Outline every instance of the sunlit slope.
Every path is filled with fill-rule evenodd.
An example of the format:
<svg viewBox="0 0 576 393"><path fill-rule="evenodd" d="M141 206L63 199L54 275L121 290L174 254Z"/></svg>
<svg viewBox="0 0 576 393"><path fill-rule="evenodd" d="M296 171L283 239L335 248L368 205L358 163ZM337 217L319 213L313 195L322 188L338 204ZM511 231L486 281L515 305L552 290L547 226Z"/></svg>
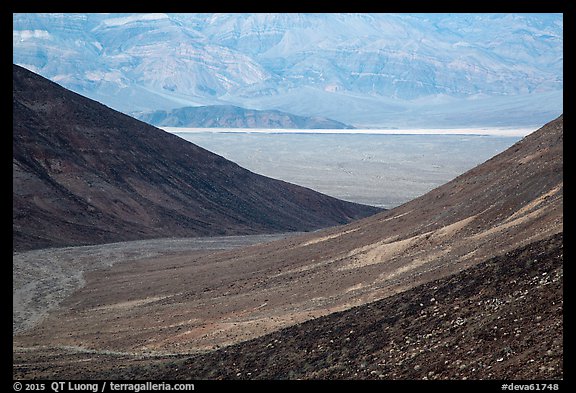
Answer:
<svg viewBox="0 0 576 393"><path fill-rule="evenodd" d="M214 254L194 256L178 255L115 267L100 274L96 273L87 280L87 285L63 303L63 307L36 329L18 338L19 346L34 346L42 343L136 353L151 351L159 353L177 353L209 350L255 337L297 323L392 295L463 270L476 264L563 232L563 118L560 117L524 138L507 150L446 184L421 197L392 210L340 227L263 245Z"/></svg>

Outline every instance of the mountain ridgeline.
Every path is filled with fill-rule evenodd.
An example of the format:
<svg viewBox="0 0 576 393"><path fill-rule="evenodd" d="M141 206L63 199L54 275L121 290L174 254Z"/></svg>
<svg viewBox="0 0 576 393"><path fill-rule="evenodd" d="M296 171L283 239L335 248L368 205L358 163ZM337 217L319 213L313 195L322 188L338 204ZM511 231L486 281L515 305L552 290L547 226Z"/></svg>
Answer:
<svg viewBox="0 0 576 393"><path fill-rule="evenodd" d="M355 127L337 121L320 117L305 117L275 110L253 110L230 105L213 105L198 107L185 107L167 111L163 110L141 113L134 113L133 117L158 127L187 127L210 128L252 128L275 129L351 129Z"/></svg>
<svg viewBox="0 0 576 393"><path fill-rule="evenodd" d="M183 13L126 14L18 13L13 16L13 61L74 91L125 113L142 112L202 105L232 105L247 108L274 109L303 116L325 117L358 127L437 128L488 126L535 126L558 116L563 101L563 13L499 13L495 14L469 13L444 14L438 13L220 13L215 14Z"/></svg>
<svg viewBox="0 0 576 393"><path fill-rule="evenodd" d="M255 174L217 155L179 138L70 91L21 67L13 65L13 249L17 251L40 248L91 244L161 237L232 235L311 230L344 223L373 214L381 209L338 200L299 186Z"/></svg>

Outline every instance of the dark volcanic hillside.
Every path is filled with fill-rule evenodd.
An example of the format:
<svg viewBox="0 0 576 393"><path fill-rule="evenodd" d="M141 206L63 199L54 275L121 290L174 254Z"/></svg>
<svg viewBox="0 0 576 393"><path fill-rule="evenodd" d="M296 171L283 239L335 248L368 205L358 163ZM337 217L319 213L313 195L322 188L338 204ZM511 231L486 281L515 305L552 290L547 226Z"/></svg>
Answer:
<svg viewBox="0 0 576 393"><path fill-rule="evenodd" d="M342 312L332 314L209 354L191 358L183 362L149 369L142 367L122 371L140 379L417 379L514 379L543 380L563 378L563 235L557 235L493 258L458 274L428 283L385 299ZM110 379L120 377L107 375Z"/></svg>
<svg viewBox="0 0 576 393"><path fill-rule="evenodd" d="M453 276L430 282L386 299L330 315L207 355L192 358L177 367L159 368L152 372L143 368L133 370L140 378L163 379L289 379L526 379L530 380L563 379L563 236L559 234L487 261Z"/></svg>
<svg viewBox="0 0 576 393"><path fill-rule="evenodd" d="M378 209L338 200L301 187L255 174L197 146L65 89L25 69L13 65L13 244L15 251L38 248L90 244L157 237L222 235L311 230L343 223L375 213Z"/></svg>
<svg viewBox="0 0 576 393"><path fill-rule="evenodd" d="M558 234L489 260L455 275L430 282L382 300L316 319L210 353L177 360L151 361L141 360L134 362L125 358L89 355L89 366L82 359L88 355L75 355L74 367L57 366L52 372L67 378L102 379L143 379L160 380L183 379L193 380L216 379L461 379L522 379L534 380L563 379L563 235ZM51 378L43 370L52 358L38 358L39 365L17 367L15 377Z"/></svg>
<svg viewBox="0 0 576 393"><path fill-rule="evenodd" d="M492 378L497 379L562 378L563 250L563 120L562 116L529 135L504 152L429 193L396 208L346 225L247 248L207 254L177 254L126 263L85 276L86 286L78 290L37 326L14 336L14 374L19 377L81 376L180 378ZM194 354L203 351L209 354L178 362L162 355ZM142 354L160 354L152 360L142 359ZM150 363L160 364L158 369L149 369Z"/></svg>
<svg viewBox="0 0 576 393"><path fill-rule="evenodd" d="M196 127L205 128L215 127L228 128L250 128L313 129L348 129L353 127L334 120L318 117L305 117L275 110L259 110L247 109L230 105L211 105L213 106L190 107L179 108L169 111L160 110L149 113L142 113L134 116L141 120L157 126L176 127Z"/></svg>

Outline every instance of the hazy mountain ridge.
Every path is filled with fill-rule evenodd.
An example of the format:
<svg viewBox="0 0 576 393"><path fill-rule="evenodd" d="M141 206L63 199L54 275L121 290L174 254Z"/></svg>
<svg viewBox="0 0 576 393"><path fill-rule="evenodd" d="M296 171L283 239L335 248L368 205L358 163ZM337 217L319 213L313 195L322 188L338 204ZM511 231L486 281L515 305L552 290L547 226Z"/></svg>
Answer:
<svg viewBox="0 0 576 393"><path fill-rule="evenodd" d="M262 110L275 109L303 116L321 116L356 126L394 126L539 125L562 112L563 66L563 19L561 14L180 14L89 14L85 15L15 14L13 36L14 62L123 112L163 110L200 105L231 105Z"/></svg>
<svg viewBox="0 0 576 393"><path fill-rule="evenodd" d="M380 209L338 200L305 188L255 174L221 157L184 140L83 97L22 68L13 66L13 247L17 251L36 248L90 244L160 237L205 236L310 230L342 223L374 213Z"/></svg>
<svg viewBox="0 0 576 393"><path fill-rule="evenodd" d="M190 107L179 108L169 111L162 110L144 113L133 113L135 118L156 126L167 127L234 128L299 129L350 129L354 127L326 118L297 116L292 114L273 110L251 110L229 105L218 105L214 106Z"/></svg>

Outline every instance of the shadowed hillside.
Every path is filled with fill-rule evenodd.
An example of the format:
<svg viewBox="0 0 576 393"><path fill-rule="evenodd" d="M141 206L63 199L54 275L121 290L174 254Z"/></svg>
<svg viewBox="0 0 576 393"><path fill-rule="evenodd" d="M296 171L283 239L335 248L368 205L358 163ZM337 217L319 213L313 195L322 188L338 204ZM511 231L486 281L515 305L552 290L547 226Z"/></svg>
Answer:
<svg viewBox="0 0 576 393"><path fill-rule="evenodd" d="M563 378L563 236L559 234L491 259L461 273L425 284L383 300L335 313L207 354L181 359L147 360L131 361L122 357L110 358L117 366L111 369L103 359L90 364L59 370L72 378L105 379L145 379L160 380L183 379L193 380L218 379L372 379L380 380L401 379L513 379L546 380ZM48 364L51 358L41 359L40 364ZM79 359L87 356L76 354Z"/></svg>
<svg viewBox="0 0 576 393"><path fill-rule="evenodd" d="M21 67L13 66L13 247L16 251L39 248L103 243L138 239L167 237L229 235L311 230L345 223L378 212L377 208L341 201L304 188L255 174L197 146L65 89Z"/></svg>
<svg viewBox="0 0 576 393"><path fill-rule="evenodd" d="M377 378L381 379L426 378L554 379L563 377L563 267L563 120L562 115L491 159L421 197L396 208L347 225L264 244L216 253L154 257L95 272L86 277L86 286L76 292L38 326L14 337L15 376L44 377L49 376L135 378Z"/></svg>

